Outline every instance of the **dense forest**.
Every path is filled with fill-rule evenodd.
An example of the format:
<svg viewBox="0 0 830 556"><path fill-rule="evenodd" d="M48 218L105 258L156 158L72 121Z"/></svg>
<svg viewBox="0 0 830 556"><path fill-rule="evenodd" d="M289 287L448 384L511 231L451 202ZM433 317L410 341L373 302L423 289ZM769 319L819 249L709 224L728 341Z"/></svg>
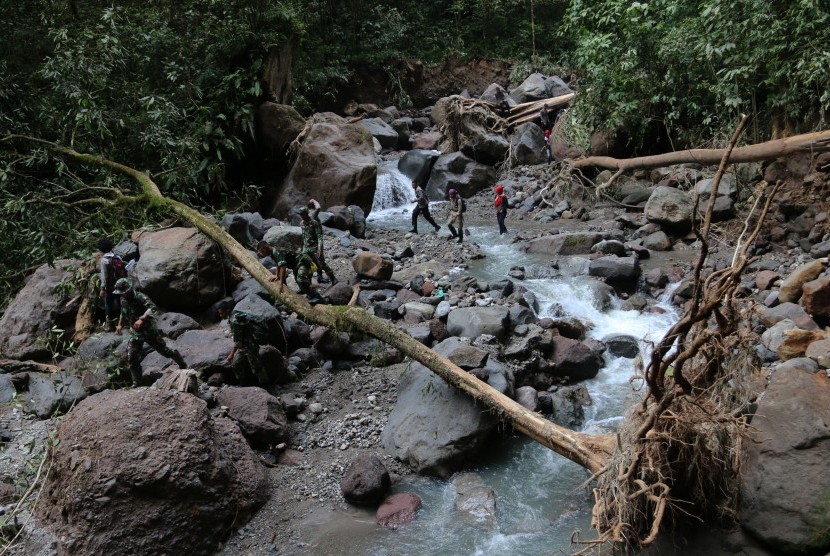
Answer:
<svg viewBox="0 0 830 556"><path fill-rule="evenodd" d="M452 55L462 60L481 57L510 61L514 86L533 71L562 75L578 92L572 119L588 133L600 129L624 129L636 152L658 136L670 147L722 144L740 112L753 116L749 143L826 126L830 103L830 14L822 0L718 0L631 2L623 0L461 0L408 3L344 0L201 0L125 2L26 0L5 5L0 31L0 189L0 307L33 267L63 256L91 252L93 238L106 233L117 237L164 216L138 198L116 195L116 187L133 188L107 173L70 166L13 135L37 137L147 170L168 196L207 209L246 206L257 194L257 179L245 172L245 161L256 154L253 118L255 105L276 95L264 77L277 64L287 85L276 99L291 104L303 115L345 104L342 92L360 85L361 75L376 74L386 84L384 101L416 109L399 73L403 61L417 59L430 66Z"/></svg>

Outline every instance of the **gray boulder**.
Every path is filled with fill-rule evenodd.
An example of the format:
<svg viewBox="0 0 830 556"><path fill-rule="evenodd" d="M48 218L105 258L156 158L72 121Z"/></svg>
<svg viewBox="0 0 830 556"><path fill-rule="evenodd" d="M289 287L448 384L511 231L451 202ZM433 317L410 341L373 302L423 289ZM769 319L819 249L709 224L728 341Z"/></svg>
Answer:
<svg viewBox="0 0 830 556"><path fill-rule="evenodd" d="M341 492L347 501L356 504L368 504L373 505L379 503L389 492L391 488L391 481L388 471L379 458L374 455L360 455L351 462L340 482Z"/></svg>
<svg viewBox="0 0 830 556"><path fill-rule="evenodd" d="M532 122L526 122L517 128L510 139L511 152L513 165L531 165L542 164L546 162L544 134L540 127Z"/></svg>
<svg viewBox="0 0 830 556"><path fill-rule="evenodd" d="M510 102L506 89L497 83L491 83L478 98L494 103L498 103L507 98L509 104Z"/></svg>
<svg viewBox="0 0 830 556"><path fill-rule="evenodd" d="M625 244L618 240L611 239L609 240L603 240L592 246L591 253L596 253L604 255L608 255L625 256L626 252Z"/></svg>
<svg viewBox="0 0 830 556"><path fill-rule="evenodd" d="M495 170L491 167L477 162L460 152L455 152L440 156L433 166L426 191L429 198L434 201L447 199L449 189L455 188L463 198L468 198L492 185L496 178Z"/></svg>
<svg viewBox="0 0 830 556"><path fill-rule="evenodd" d="M765 394L760 400L751 428L752 442L748 443L747 461L742 472L742 492L739 518L742 526L779 554L812 554L827 553L830 548L830 538L825 532L830 529L830 514L827 503L827 494L830 490L830 476L825 469L830 453L830 382L825 375L791 367L787 372L774 371ZM794 366L798 360L794 358L787 365Z"/></svg>
<svg viewBox="0 0 830 556"><path fill-rule="evenodd" d="M222 330L191 330L186 332L174 341L166 340L169 346L176 349L181 353L189 368L199 371L206 377L217 372L231 373L234 365L226 359L233 346L233 340ZM142 371L145 382L151 382L159 378L165 369L170 368L177 369L177 365L167 358L153 350L142 361Z"/></svg>
<svg viewBox="0 0 830 556"><path fill-rule="evenodd" d="M295 162L288 175L273 196L276 200L272 213L280 218L286 216L294 205L305 205L309 197L324 201L329 205L358 205L366 214L370 211L376 187L377 167L372 135L359 123L349 123L343 118L332 113L323 113L313 115L313 122L300 148Z"/></svg>
<svg viewBox="0 0 830 556"><path fill-rule="evenodd" d="M281 248L288 249L295 251L299 250L302 246L302 228L298 226L271 226L265 233L262 239L277 251Z"/></svg>
<svg viewBox="0 0 830 556"><path fill-rule="evenodd" d="M261 388L255 387L230 387L221 389L216 399L221 406L227 407L228 416L238 424L240 429L254 447L266 447L277 444L286 438L288 430L288 422L281 403L278 399Z"/></svg>
<svg viewBox="0 0 830 556"><path fill-rule="evenodd" d="M323 226L344 231L349 231L354 224L354 214L345 206L330 206L326 211L319 212L320 221Z"/></svg>
<svg viewBox="0 0 830 556"><path fill-rule="evenodd" d="M454 507L462 516L474 523L493 527L497 526L497 511L496 496L494 490L482 482L478 476L470 473L460 473L452 482L456 492Z"/></svg>
<svg viewBox="0 0 830 556"><path fill-rule="evenodd" d="M728 173L724 173L718 187L718 196L726 196L732 198L733 200L737 199L738 193L738 188L737 181L734 174ZM696 195L700 196L702 201L708 200L712 195L713 178L707 178L696 182L694 190Z"/></svg>
<svg viewBox="0 0 830 556"><path fill-rule="evenodd" d="M661 230L648 235L643 240L643 246L648 249L655 251L669 251L672 247L672 243L666 233Z"/></svg>
<svg viewBox="0 0 830 556"><path fill-rule="evenodd" d="M489 334L499 338L504 338L507 332L509 324L509 312L507 308L502 306L495 306L491 307L479 307L459 308L450 312L447 319L447 330L450 335L455 336L475 338L483 334Z"/></svg>
<svg viewBox="0 0 830 556"><path fill-rule="evenodd" d="M422 185L429 179L434 163L438 160L440 153L434 150L414 149L405 153L398 161L398 170L410 179Z"/></svg>
<svg viewBox="0 0 830 556"><path fill-rule="evenodd" d="M602 234L594 232L575 232L550 235L546 235L528 242L525 247L525 251L529 253L537 253L547 255L554 257L556 256L589 254L594 245L604 239Z"/></svg>
<svg viewBox="0 0 830 556"><path fill-rule="evenodd" d="M385 258L378 254L365 251L359 251L352 260L352 264L353 268L358 275L377 280L389 280L392 276L394 269L393 260Z"/></svg>
<svg viewBox="0 0 830 556"><path fill-rule="evenodd" d="M28 391L25 398L28 409L42 419L48 418L58 411L68 411L72 405L86 398L86 391L80 378L64 370L50 374L30 372L28 380Z"/></svg>
<svg viewBox="0 0 830 556"><path fill-rule="evenodd" d="M614 255L609 255L591 261L589 268L589 274L592 276L603 278L610 284L615 285L628 285L636 283L641 271L638 257L618 257Z"/></svg>
<svg viewBox="0 0 830 556"><path fill-rule="evenodd" d="M230 213L223 216L221 223L222 227L235 239L243 245L254 247L256 242L262 238L264 233L263 220L262 216L258 213L247 213Z"/></svg>
<svg viewBox="0 0 830 556"><path fill-rule="evenodd" d="M156 324L166 338L175 339L188 330L195 330L200 328L199 323L189 316L181 313L171 312L166 312L156 318Z"/></svg>
<svg viewBox="0 0 830 556"><path fill-rule="evenodd" d="M397 148L399 139L399 133L393 127L383 120L379 118L367 118L359 122L365 130L378 140L383 148L392 149Z"/></svg>
<svg viewBox="0 0 830 556"><path fill-rule="evenodd" d="M540 404L538 392L531 386L523 386L516 389L515 396L515 401L530 411L535 412L539 410Z"/></svg>
<svg viewBox="0 0 830 556"><path fill-rule="evenodd" d="M640 352L639 342L635 337L625 334L613 334L607 336L602 339L602 343L606 345L610 354L616 356L632 359L636 357Z"/></svg>
<svg viewBox="0 0 830 556"><path fill-rule="evenodd" d="M480 408L469 396L449 385L441 378L419 363L414 363L399 381L397 402L380 437L384 447L391 454L418 472L447 477L475 454L484 444L497 423L495 418ZM433 348L438 353L448 358L459 344L458 340L448 339Z"/></svg>
<svg viewBox="0 0 830 556"><path fill-rule="evenodd" d="M255 295L266 299L270 298L270 294L265 289L256 279L250 277L241 281L232 292L232 297L234 302L238 302L240 301L249 295Z"/></svg>
<svg viewBox="0 0 830 556"><path fill-rule="evenodd" d="M9 402L13 400L16 396L16 390L10 378L7 374L0 374L0 404L4 404Z"/></svg>
<svg viewBox="0 0 830 556"><path fill-rule="evenodd" d="M654 191L647 202L644 211L647 220L665 227L682 231L690 230L693 217L694 201L692 196L678 189L665 186L659 186Z"/></svg>
<svg viewBox="0 0 830 556"><path fill-rule="evenodd" d="M142 234L138 240L141 256L135 268L135 274L142 291L158 304L169 309L186 311L206 308L219 299L224 296L226 266L222 252L214 242L195 228L171 228Z"/></svg>
<svg viewBox="0 0 830 556"><path fill-rule="evenodd" d="M558 424L570 428L576 428L581 426L584 421L584 407L592 404L592 400L586 386L582 384L557 388L554 392L548 393L551 405L551 419Z"/></svg>
<svg viewBox="0 0 830 556"><path fill-rule="evenodd" d="M505 137L498 133L492 131L477 123L465 122L463 132L463 139L459 145L459 149L462 153L476 161L483 164L492 165L500 163L506 158L509 148L509 142Z"/></svg>
<svg viewBox="0 0 830 556"><path fill-rule="evenodd" d="M517 104L538 100L542 100L548 98L548 87L545 76L540 73L533 73L528 77L517 87L511 90L509 97Z"/></svg>
<svg viewBox="0 0 830 556"><path fill-rule="evenodd" d="M545 85L548 97L554 97L572 93L574 91L558 76L550 76L545 79Z"/></svg>
<svg viewBox="0 0 830 556"><path fill-rule="evenodd" d="M360 207L356 205L349 205L348 208L352 215L353 219L353 223L350 229L350 233L357 238L364 238L366 230L366 212Z"/></svg>
<svg viewBox="0 0 830 556"><path fill-rule="evenodd" d="M81 263L71 260L58 260L54 266L42 265L29 277L24 286L7 307L0 321L0 351L6 358L22 360L29 359L42 360L50 358L53 354L49 346L50 333L53 328L62 329L70 338L74 330L75 317L81 298L73 292L58 288L59 284L68 282Z"/></svg>

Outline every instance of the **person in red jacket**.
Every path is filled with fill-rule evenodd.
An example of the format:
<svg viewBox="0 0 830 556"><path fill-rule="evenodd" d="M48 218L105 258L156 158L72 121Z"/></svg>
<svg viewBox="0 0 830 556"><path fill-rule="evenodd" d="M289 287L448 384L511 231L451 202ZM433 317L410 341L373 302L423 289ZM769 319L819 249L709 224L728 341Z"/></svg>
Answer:
<svg viewBox="0 0 830 556"><path fill-rule="evenodd" d="M507 200L504 194L504 189L502 185L498 185L495 189L496 196L494 202L499 230L500 236L507 232L505 224L505 219L507 211Z"/></svg>

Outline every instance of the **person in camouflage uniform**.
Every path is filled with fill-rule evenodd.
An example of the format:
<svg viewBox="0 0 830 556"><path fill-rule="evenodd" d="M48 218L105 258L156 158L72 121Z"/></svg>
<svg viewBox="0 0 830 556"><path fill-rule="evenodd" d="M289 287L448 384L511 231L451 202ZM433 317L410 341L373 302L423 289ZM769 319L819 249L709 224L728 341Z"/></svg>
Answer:
<svg viewBox="0 0 830 556"><path fill-rule="evenodd" d="M150 298L139 292L135 291L128 279L120 278L114 285L113 292L121 296L121 313L116 329L116 334L122 335L124 320L130 325L130 339L128 345L128 362L133 384L139 386L142 378L141 359L142 348L145 342L159 353L173 360L181 369L188 368L181 354L167 345L155 322L155 306Z"/></svg>
<svg viewBox="0 0 830 556"><path fill-rule="evenodd" d="M262 385L268 385L271 379L259 356L259 346L263 336L262 326L256 319L246 312L236 309L232 301L224 301L218 307L219 316L223 319L228 319L234 346L226 359L233 362L237 378L242 383L248 383L257 382ZM253 378L246 372L247 368L253 373Z"/></svg>
<svg viewBox="0 0 830 556"><path fill-rule="evenodd" d="M312 218L307 207L301 207L298 211L302 220L301 225L303 242L302 253L309 257L317 268L318 276L318 282L322 282L321 278L324 271L332 284L336 284L338 281L333 271L327 264L324 258L323 253L324 236L320 222Z"/></svg>
<svg viewBox="0 0 830 556"><path fill-rule="evenodd" d="M298 253L285 249L277 251L266 241L260 241L257 247L258 254L262 257L271 256L276 262L276 268L269 269L275 274L269 278L269 281L280 281L279 292L282 293L285 283L287 271L290 268L293 272L296 283L297 282L300 292L310 297L316 298L317 294L312 288L311 283L313 274L312 267L314 264L311 258L306 255L303 250Z"/></svg>

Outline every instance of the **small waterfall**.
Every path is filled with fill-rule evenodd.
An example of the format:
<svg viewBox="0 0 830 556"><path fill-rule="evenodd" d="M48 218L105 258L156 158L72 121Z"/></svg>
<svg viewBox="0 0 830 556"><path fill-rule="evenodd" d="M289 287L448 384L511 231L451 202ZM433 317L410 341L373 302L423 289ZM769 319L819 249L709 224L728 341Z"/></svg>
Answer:
<svg viewBox="0 0 830 556"><path fill-rule="evenodd" d="M376 190L370 214L377 216L379 212L404 206L410 205L414 195L411 185L412 180L398 170L398 161L384 161L379 164L376 185Z"/></svg>

